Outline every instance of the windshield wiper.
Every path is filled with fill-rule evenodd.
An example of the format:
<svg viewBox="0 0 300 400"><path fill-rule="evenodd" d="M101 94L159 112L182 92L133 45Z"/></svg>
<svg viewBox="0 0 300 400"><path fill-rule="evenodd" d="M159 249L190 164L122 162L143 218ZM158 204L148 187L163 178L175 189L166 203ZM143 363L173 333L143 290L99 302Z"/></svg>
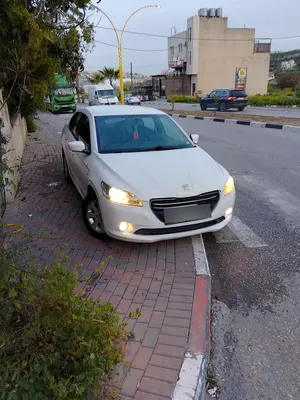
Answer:
<svg viewBox="0 0 300 400"><path fill-rule="evenodd" d="M173 150L178 149L178 147L170 146L155 146L155 147L140 149L136 151L142 152L153 151L155 151L169 150Z"/></svg>

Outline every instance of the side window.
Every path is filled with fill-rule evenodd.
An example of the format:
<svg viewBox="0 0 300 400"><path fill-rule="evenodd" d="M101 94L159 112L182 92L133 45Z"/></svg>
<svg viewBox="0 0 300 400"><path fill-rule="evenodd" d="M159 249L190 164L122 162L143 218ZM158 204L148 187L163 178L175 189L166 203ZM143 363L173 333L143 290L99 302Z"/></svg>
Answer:
<svg viewBox="0 0 300 400"><path fill-rule="evenodd" d="M217 91L212 91L214 92L211 92L209 96L211 97L215 97L217 95Z"/></svg>
<svg viewBox="0 0 300 400"><path fill-rule="evenodd" d="M77 140L77 137L76 128L79 122L81 115L81 114L82 113L78 112L74 114L69 123L69 129L70 131Z"/></svg>
<svg viewBox="0 0 300 400"><path fill-rule="evenodd" d="M90 126L88 117L84 114L81 114L81 116L77 129L78 136L78 140L81 140L86 144L87 148L90 144Z"/></svg>

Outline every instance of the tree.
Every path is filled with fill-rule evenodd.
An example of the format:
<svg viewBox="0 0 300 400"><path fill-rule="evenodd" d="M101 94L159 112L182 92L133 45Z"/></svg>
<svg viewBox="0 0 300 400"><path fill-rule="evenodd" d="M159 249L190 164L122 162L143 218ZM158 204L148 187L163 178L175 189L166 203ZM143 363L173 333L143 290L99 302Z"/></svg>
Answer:
<svg viewBox="0 0 300 400"><path fill-rule="evenodd" d="M89 7L89 0L26 0L1 0L0 5L0 73L2 77L5 100L8 104L11 115L20 113L24 116L32 115L43 105L43 101L49 87L54 81L55 72L67 75L71 81L75 82L78 75L83 69L83 64L86 53L93 44L93 25L88 21L87 14Z"/></svg>
<svg viewBox="0 0 300 400"><path fill-rule="evenodd" d="M88 81L92 84L97 84L102 83L106 80L105 79L100 71L91 74L87 74L86 77Z"/></svg>
<svg viewBox="0 0 300 400"><path fill-rule="evenodd" d="M299 75L295 72L287 72L283 73L277 78L278 84L281 89L290 88L291 88L294 90L300 81L300 79Z"/></svg>
<svg viewBox="0 0 300 400"><path fill-rule="evenodd" d="M113 81L119 79L119 69L115 70L114 68L110 68L104 67L102 71L100 71L104 78L109 80L111 86L113 86Z"/></svg>

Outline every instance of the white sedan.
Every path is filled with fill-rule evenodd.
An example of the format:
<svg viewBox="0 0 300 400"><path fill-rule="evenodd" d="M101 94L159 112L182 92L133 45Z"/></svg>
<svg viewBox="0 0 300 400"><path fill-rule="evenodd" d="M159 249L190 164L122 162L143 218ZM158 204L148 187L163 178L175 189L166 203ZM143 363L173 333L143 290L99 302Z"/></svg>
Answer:
<svg viewBox="0 0 300 400"><path fill-rule="evenodd" d="M141 105L141 101L139 97L137 96L135 96L131 94L127 94L126 96L125 94L125 104L128 105Z"/></svg>
<svg viewBox="0 0 300 400"><path fill-rule="evenodd" d="M235 188L233 179L226 170L197 145L200 136L194 134L189 136L171 117L159 110L141 107L120 106L108 107L95 106L79 108L62 131L62 152L65 177L69 181L73 181L83 199L82 213L84 221L91 234L101 239L108 235L114 238L134 242L154 242L167 239L173 239L221 230L230 221L235 201Z"/></svg>

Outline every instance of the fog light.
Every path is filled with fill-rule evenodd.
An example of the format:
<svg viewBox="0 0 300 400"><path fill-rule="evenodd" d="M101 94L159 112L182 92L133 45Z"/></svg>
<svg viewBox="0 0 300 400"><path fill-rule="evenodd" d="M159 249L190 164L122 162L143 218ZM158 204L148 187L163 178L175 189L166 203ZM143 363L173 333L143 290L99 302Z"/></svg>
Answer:
<svg viewBox="0 0 300 400"><path fill-rule="evenodd" d="M121 222L119 225L119 229L121 232L125 232L128 228L128 223L126 222Z"/></svg>
<svg viewBox="0 0 300 400"><path fill-rule="evenodd" d="M230 217L232 214L233 210L232 206L231 208L228 208L225 212L225 217Z"/></svg>

